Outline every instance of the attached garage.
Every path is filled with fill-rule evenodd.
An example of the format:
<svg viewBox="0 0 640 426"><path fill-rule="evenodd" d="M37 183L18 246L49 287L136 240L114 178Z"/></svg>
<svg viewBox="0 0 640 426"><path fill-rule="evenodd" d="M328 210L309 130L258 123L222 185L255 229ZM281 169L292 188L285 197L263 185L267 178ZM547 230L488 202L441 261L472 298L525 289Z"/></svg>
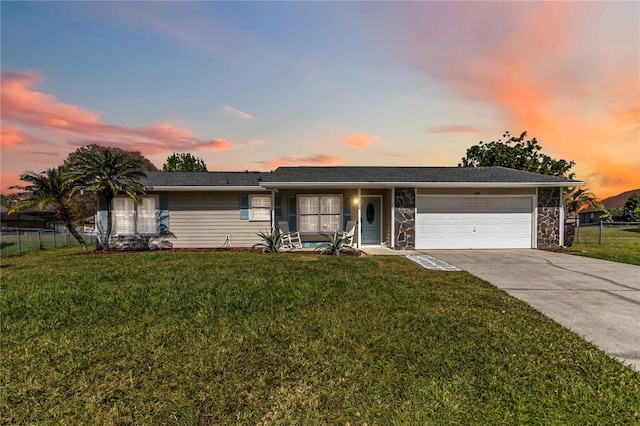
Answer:
<svg viewBox="0 0 640 426"><path fill-rule="evenodd" d="M533 248L533 232L534 196L528 195L418 195L416 201L416 249L482 249Z"/></svg>

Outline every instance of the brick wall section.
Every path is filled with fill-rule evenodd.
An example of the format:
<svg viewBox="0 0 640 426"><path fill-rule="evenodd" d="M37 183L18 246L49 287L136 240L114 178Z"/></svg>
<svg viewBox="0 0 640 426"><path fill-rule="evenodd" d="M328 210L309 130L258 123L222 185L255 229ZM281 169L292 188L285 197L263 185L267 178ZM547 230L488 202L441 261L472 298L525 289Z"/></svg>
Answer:
<svg viewBox="0 0 640 426"><path fill-rule="evenodd" d="M538 192L538 206L537 221L537 248L559 247L560 243L560 231L562 228L560 221L560 206L561 198L560 194L561 188L541 188Z"/></svg>
<svg viewBox="0 0 640 426"><path fill-rule="evenodd" d="M395 249L400 250L411 250L415 248L415 216L416 196L414 188L395 188Z"/></svg>

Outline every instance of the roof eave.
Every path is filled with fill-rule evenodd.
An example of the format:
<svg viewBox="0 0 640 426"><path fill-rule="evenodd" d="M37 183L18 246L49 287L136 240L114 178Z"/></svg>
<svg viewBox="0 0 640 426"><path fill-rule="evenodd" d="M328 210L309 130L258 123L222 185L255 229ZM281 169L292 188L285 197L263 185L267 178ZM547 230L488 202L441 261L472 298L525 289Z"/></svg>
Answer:
<svg viewBox="0 0 640 426"><path fill-rule="evenodd" d="M583 186L585 183L581 181L568 181L564 182L262 182L262 186L267 189L302 188L374 188L391 188L406 187L429 188L520 188L553 187Z"/></svg>
<svg viewBox="0 0 640 426"><path fill-rule="evenodd" d="M266 188L259 186L233 186L229 185L221 186L202 186L188 185L190 186L182 185L157 185L153 186L149 186L147 190L150 191L182 192L202 192L206 191L213 192L227 192L250 191L256 191L260 192L268 190Z"/></svg>

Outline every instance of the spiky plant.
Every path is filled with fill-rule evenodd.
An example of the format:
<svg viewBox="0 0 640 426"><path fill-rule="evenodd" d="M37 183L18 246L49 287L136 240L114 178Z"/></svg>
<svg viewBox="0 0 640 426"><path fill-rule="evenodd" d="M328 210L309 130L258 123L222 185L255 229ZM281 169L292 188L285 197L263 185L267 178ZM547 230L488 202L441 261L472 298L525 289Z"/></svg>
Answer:
<svg viewBox="0 0 640 426"><path fill-rule="evenodd" d="M323 254L339 256L341 252L349 252L358 250L351 246L346 243L350 240L348 236L343 236L337 232L333 234L322 234L329 240L320 244L316 248L316 250Z"/></svg>
<svg viewBox="0 0 640 426"><path fill-rule="evenodd" d="M263 231L258 232L257 234L262 240L262 242L253 245L252 248L255 249L260 249L264 252L269 252L278 253L281 246L282 235L277 228L273 228L270 234Z"/></svg>

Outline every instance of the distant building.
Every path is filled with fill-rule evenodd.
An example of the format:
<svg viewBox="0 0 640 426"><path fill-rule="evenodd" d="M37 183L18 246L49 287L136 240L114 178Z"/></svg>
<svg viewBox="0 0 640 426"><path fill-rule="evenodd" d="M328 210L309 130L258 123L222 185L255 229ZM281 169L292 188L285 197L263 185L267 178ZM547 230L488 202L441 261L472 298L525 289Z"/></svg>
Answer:
<svg viewBox="0 0 640 426"><path fill-rule="evenodd" d="M50 229L54 227L55 222L55 218L53 214L49 212L34 211L20 212L16 212L10 215L7 214L8 209L4 206L0 206L0 225L1 229L12 228Z"/></svg>
<svg viewBox="0 0 640 426"><path fill-rule="evenodd" d="M599 224L602 220L600 217L607 211L617 208L623 207L631 195L636 194L640 195L640 189L636 189L634 190L626 191L617 195L605 199L601 201L601 204L604 208L604 210L590 207L579 212L579 222L581 225L592 224Z"/></svg>

